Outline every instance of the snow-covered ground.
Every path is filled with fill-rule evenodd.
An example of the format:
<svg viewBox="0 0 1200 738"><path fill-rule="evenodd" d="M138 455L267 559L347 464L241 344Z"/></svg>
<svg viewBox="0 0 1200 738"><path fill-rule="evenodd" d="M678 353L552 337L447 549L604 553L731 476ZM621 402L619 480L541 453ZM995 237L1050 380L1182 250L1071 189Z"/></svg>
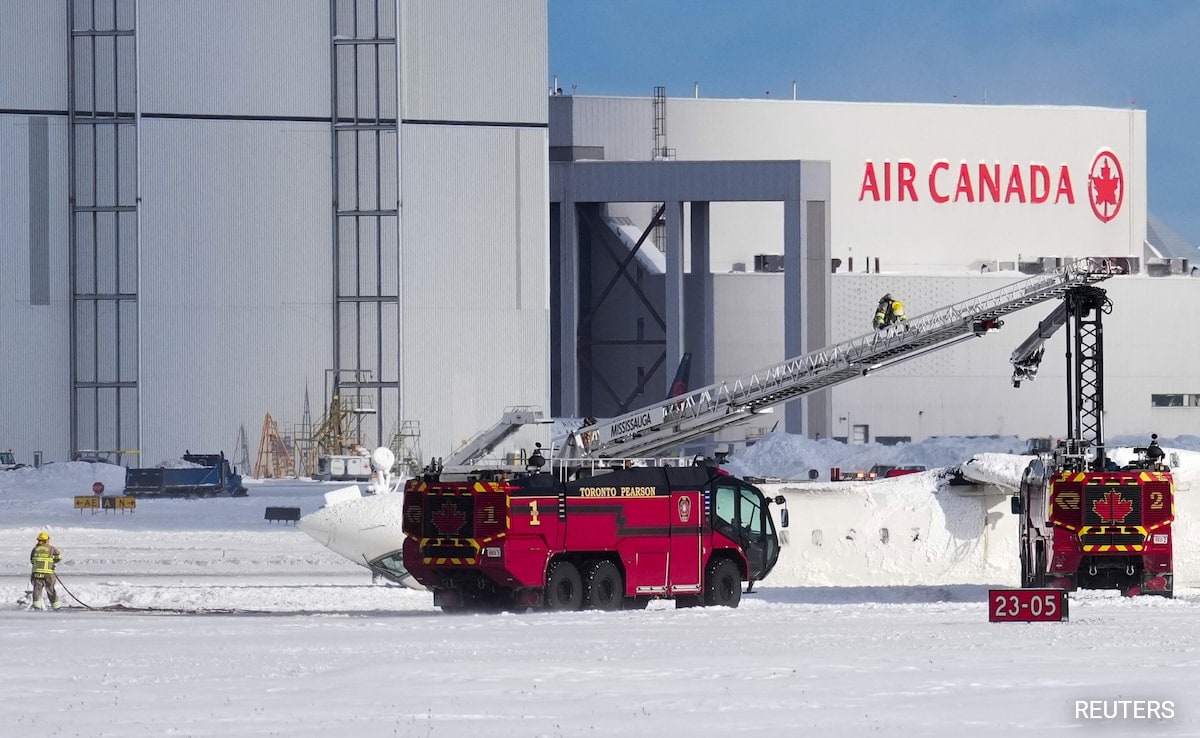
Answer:
<svg viewBox="0 0 1200 738"><path fill-rule="evenodd" d="M332 553L292 526L263 520L264 507L282 505L314 512L331 486L313 482L249 481L249 498L139 501L135 512L74 510L72 496L89 495L96 480L114 493L124 482L121 468L75 462L0 473L0 604L0 644L5 666L0 717L6 735L366 736L793 735L1008 735L1013 734L1200 735L1200 532L1190 491L1200 472L1200 438L1162 439L1175 458L1178 504L1176 599L1122 598L1106 591L1072 594L1070 622L1050 624L989 624L986 591L1016 582L1012 520L1003 494L975 498L944 487L935 471L873 483L808 483L808 469L865 469L878 462L954 467L979 453L978 474L1012 482L1023 464L1020 439L941 439L898 447L850 446L777 434L735 456L728 467L736 473L806 482L771 482L764 486L787 497L792 519L779 567L738 609L679 609L657 602L645 611L448 615L435 610L428 593L372 584L367 571ZM15 604L28 586L28 551L43 528L66 556L59 570L69 611L34 613ZM121 604L129 611L88 610Z"/></svg>

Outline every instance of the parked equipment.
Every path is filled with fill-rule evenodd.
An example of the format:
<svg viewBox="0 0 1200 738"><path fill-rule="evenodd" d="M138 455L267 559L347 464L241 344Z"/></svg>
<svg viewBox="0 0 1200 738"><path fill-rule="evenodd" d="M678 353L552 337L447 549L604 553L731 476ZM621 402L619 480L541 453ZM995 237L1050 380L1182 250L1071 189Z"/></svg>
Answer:
<svg viewBox="0 0 1200 738"><path fill-rule="evenodd" d="M318 457L318 468L312 479L323 481L368 481L372 475L371 460L366 451L359 453L322 455Z"/></svg>
<svg viewBox="0 0 1200 738"><path fill-rule="evenodd" d="M129 468L126 472L125 494L134 497L198 497L227 496L247 496L247 490L242 483L242 477L230 464L223 454L193 454L189 452L184 454L183 460L196 466L181 468Z"/></svg>
<svg viewBox="0 0 1200 738"><path fill-rule="evenodd" d="M4 471L22 468L26 465L17 463L11 448L7 451L0 451L0 471Z"/></svg>

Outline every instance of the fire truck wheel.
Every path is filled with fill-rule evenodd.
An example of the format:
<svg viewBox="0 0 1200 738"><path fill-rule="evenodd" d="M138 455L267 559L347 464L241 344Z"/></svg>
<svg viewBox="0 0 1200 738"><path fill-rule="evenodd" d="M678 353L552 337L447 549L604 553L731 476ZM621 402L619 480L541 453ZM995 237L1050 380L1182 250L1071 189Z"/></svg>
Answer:
<svg viewBox="0 0 1200 738"><path fill-rule="evenodd" d="M738 607L742 593L740 573L736 565L730 560L723 558L710 563L708 568L704 595L705 603L710 606Z"/></svg>
<svg viewBox="0 0 1200 738"><path fill-rule="evenodd" d="M585 608L601 610L616 610L621 608L624 597L624 585L621 573L617 566L608 560L602 560L592 563L588 568L584 580Z"/></svg>
<svg viewBox="0 0 1200 738"><path fill-rule="evenodd" d="M551 610L579 610L583 602L583 588L580 574L576 566L567 560L558 560L551 564L547 575L545 591L545 603L547 608Z"/></svg>

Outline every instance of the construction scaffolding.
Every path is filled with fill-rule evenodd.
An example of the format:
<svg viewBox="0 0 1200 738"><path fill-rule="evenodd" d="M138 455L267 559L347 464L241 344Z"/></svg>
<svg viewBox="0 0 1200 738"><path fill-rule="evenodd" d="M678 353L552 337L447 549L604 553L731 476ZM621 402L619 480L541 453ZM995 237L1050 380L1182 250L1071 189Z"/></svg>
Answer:
<svg viewBox="0 0 1200 738"><path fill-rule="evenodd" d="M394 430L388 447L394 454L395 462L391 471L394 474L406 473L410 475L416 475L423 465L420 449L420 430L419 421L413 420L405 420L400 424L399 428Z"/></svg>
<svg viewBox="0 0 1200 738"><path fill-rule="evenodd" d="M280 432L276 423L270 414L265 414L257 459L253 475L258 478L288 478L296 476L296 464L291 450Z"/></svg>
<svg viewBox="0 0 1200 738"><path fill-rule="evenodd" d="M304 419L294 431L298 474L308 476L318 469L320 456L354 454L366 447L363 430L364 419L377 413L371 393L362 389L362 385L371 383L371 373L363 370L326 370L329 403L323 417L316 423L312 423L306 391Z"/></svg>

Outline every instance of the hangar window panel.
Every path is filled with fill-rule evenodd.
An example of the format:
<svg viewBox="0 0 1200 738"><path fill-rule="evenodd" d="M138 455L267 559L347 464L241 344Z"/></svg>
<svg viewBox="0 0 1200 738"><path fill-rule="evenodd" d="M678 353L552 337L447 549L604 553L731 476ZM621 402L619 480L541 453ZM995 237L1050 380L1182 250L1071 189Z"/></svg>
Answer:
<svg viewBox="0 0 1200 738"><path fill-rule="evenodd" d="M1181 394L1151 394L1151 403L1152 407L1181 407L1185 406L1185 395Z"/></svg>
<svg viewBox="0 0 1200 738"><path fill-rule="evenodd" d="M97 323L96 314L96 302L91 300L78 300L75 306L75 321L78 328L75 338L75 373L76 381L80 383L91 383L97 381L97 375L95 361L97 346L96 327Z"/></svg>
<svg viewBox="0 0 1200 738"><path fill-rule="evenodd" d="M72 136L75 147L74 170L72 174L72 181L74 188L75 204L79 207L87 207L96 205L95 187L96 171L95 162L96 158L91 126L79 126L73 130Z"/></svg>
<svg viewBox="0 0 1200 738"><path fill-rule="evenodd" d="M76 390L76 422L78 426L78 436L72 450L87 449L98 449L95 428L97 424L97 390L93 387L83 387Z"/></svg>
<svg viewBox="0 0 1200 738"><path fill-rule="evenodd" d="M123 237L128 239L133 233L122 233L122 227L129 227L133 223L122 223L117 213L105 212L93 214L96 227L95 234L96 238L94 260L95 271L94 276L96 293L110 295L119 292L118 284L120 243Z"/></svg>
<svg viewBox="0 0 1200 738"><path fill-rule="evenodd" d="M95 258L96 250L96 219L92 213L76 213L73 217L75 225L75 234L73 266L76 294L93 294L97 291L96 282Z"/></svg>
<svg viewBox="0 0 1200 738"><path fill-rule="evenodd" d="M117 244L116 257L118 261L115 266L117 277L117 292L126 295L131 295L137 293L138 263L137 216L136 212L125 211L117 214L119 232L124 235Z"/></svg>
<svg viewBox="0 0 1200 738"><path fill-rule="evenodd" d="M394 209L396 205L396 182L393 174L396 160L395 133L384 134L374 130L347 130L338 135L338 206L342 211L372 211L384 209Z"/></svg>
<svg viewBox="0 0 1200 738"><path fill-rule="evenodd" d="M352 358L355 365L362 368L371 369L379 366L380 354L380 311L377 303L365 303L357 305L353 311L342 308L344 319L342 323L343 347L342 356L348 359ZM345 331L352 331L357 335L353 336L345 335ZM362 341L359 336L368 339Z"/></svg>
<svg viewBox="0 0 1200 738"><path fill-rule="evenodd" d="M128 441L136 437L137 400L135 390L131 388L101 387L86 387L77 390L76 417L78 426L74 450L90 449L105 451L118 451L132 447Z"/></svg>
<svg viewBox="0 0 1200 738"><path fill-rule="evenodd" d="M138 335L138 313L136 300L123 300L116 303L118 312L116 342L118 349L116 357L117 369L117 382L138 382L138 355L137 351Z"/></svg>
<svg viewBox="0 0 1200 738"><path fill-rule="evenodd" d="M111 30L131 27L134 22L136 13L136 0L75 0L70 4L73 27L80 28L90 27L99 30Z"/></svg>
<svg viewBox="0 0 1200 738"><path fill-rule="evenodd" d="M398 383L399 377L399 353L396 349L400 328L399 307L398 303L387 303L382 306L380 318L381 322L380 332L384 339L382 344L383 348L380 358L380 368L379 381L386 383Z"/></svg>

